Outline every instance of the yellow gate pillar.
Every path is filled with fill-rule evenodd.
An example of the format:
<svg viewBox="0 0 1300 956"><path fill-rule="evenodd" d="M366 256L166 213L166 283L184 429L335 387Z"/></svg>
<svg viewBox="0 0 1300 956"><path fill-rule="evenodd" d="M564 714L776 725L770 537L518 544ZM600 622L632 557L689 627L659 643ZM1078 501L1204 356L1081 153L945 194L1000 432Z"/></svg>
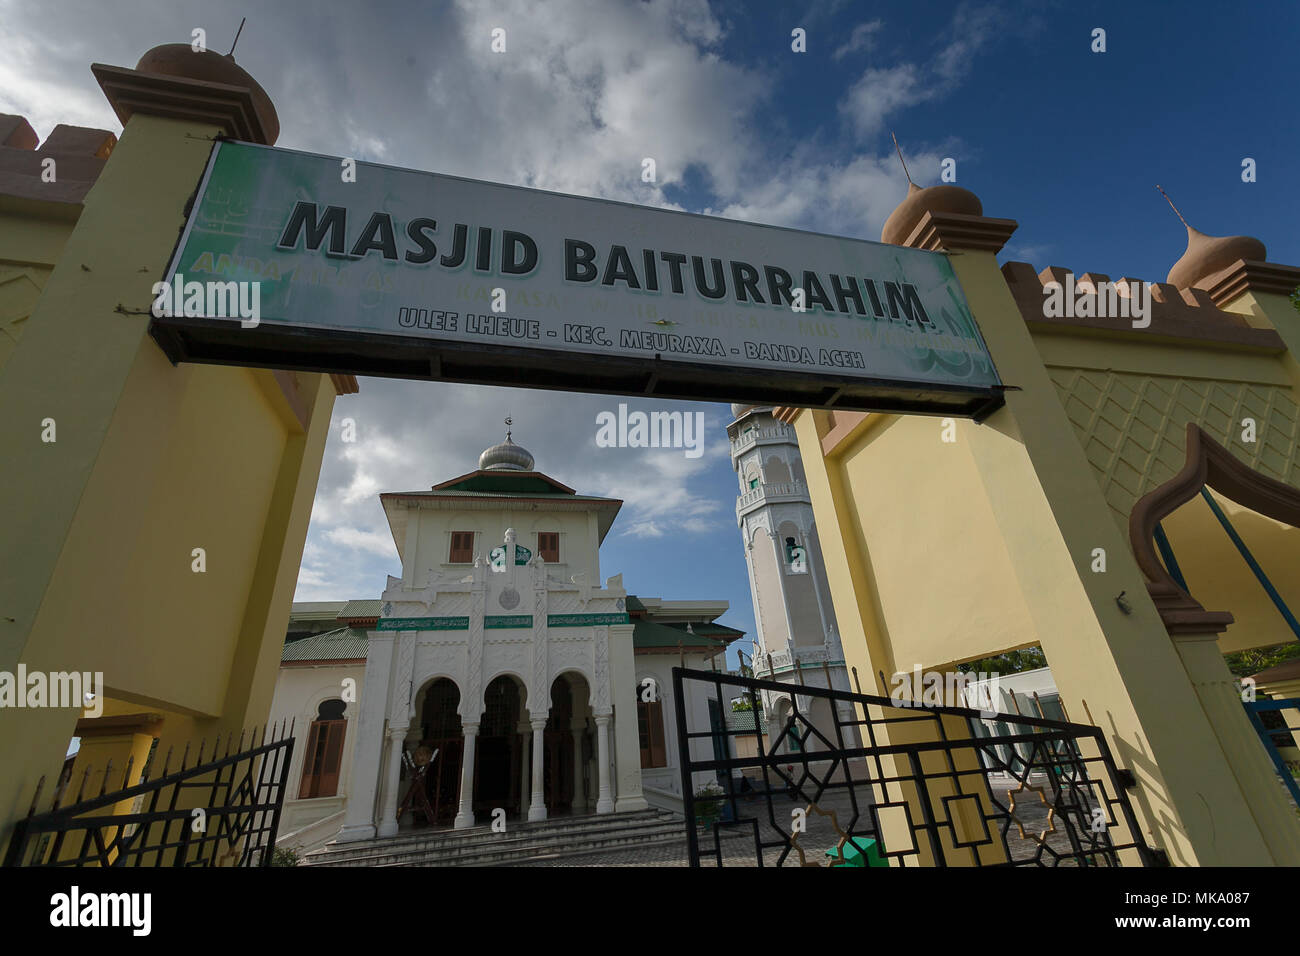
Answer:
<svg viewBox="0 0 1300 956"><path fill-rule="evenodd" d="M149 51L134 70L96 65L93 71L126 128L85 201L14 352L0 369L0 444L7 458L0 475L5 529L0 538L0 670L102 672L104 699L163 714L160 752L170 744L266 721L335 394L357 390L351 377L194 365L172 366L148 333L153 282L161 281L216 137L223 134L270 145L279 132L274 109L259 85L229 58L174 43ZM73 706L0 711L0 750L8 761L0 786L0 842L7 840L12 821L26 813L39 778L45 776L44 810L82 709Z"/></svg>

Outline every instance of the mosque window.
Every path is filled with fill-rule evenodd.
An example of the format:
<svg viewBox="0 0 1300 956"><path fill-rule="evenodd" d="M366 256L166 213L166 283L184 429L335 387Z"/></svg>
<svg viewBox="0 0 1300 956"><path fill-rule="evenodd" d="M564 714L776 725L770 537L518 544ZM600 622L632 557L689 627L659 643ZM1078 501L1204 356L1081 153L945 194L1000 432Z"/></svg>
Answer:
<svg viewBox="0 0 1300 956"><path fill-rule="evenodd" d="M473 532L463 531L453 531L451 535L451 544L448 563L470 563L473 559Z"/></svg>
<svg viewBox="0 0 1300 956"><path fill-rule="evenodd" d="M317 719L311 724L305 756L299 799L306 799L335 796L337 792L342 756L342 750L346 729L346 720L343 715L346 705L341 699L330 699L319 705Z"/></svg>
<svg viewBox="0 0 1300 956"><path fill-rule="evenodd" d="M659 768L667 765L661 700L650 701L638 700L638 717L640 741L641 768Z"/></svg>
<svg viewBox="0 0 1300 956"><path fill-rule="evenodd" d="M559 563L560 537L559 532L538 532L538 550L544 562L551 563Z"/></svg>

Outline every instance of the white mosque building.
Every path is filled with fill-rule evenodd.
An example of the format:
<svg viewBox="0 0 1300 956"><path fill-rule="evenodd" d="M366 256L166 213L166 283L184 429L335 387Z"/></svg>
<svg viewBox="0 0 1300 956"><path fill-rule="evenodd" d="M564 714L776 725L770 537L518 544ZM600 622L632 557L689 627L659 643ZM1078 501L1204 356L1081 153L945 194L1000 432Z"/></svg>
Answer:
<svg viewBox="0 0 1300 956"><path fill-rule="evenodd" d="M769 749L791 719L793 688L802 685L848 691L852 689L838 632L810 498L794 429L774 418L772 406L732 404L733 421L727 426L732 464L740 483L735 515L743 539L757 632L752 645L752 666L756 677L791 684L790 693L763 691L762 699ZM804 696L795 701L816 727L833 740L833 722L828 702ZM855 746L858 738L856 728L845 727L845 744ZM849 705L841 705L841 722L854 720ZM821 749L813 739L808 749ZM777 751L791 749L784 743Z"/></svg>
<svg viewBox="0 0 1300 956"><path fill-rule="evenodd" d="M425 790L439 825L463 829L488 824L499 809L510 819L542 820L553 814L632 812L654 806L681 812L682 791L671 667L724 668L725 647L744 633L717 623L727 601L670 601L629 595L619 574L601 583L600 548L623 503L615 499L582 495L535 469L533 455L507 438L482 453L476 470L423 490L379 495L402 563L401 577L390 577L380 600L340 604L338 628L286 643L271 719L296 718L304 745L291 770L298 798L287 802L284 814L296 829L323 822L339 842L392 836L414 824L416 815L396 813L410 788L411 756L436 754L425 773ZM692 731L726 724L702 688L684 704ZM358 647L364 649L364 673L352 695L338 689L359 672ZM710 739L693 741L699 760L712 755ZM329 616L329 605L310 605L302 616ZM713 774L700 774L691 787L701 787Z"/></svg>

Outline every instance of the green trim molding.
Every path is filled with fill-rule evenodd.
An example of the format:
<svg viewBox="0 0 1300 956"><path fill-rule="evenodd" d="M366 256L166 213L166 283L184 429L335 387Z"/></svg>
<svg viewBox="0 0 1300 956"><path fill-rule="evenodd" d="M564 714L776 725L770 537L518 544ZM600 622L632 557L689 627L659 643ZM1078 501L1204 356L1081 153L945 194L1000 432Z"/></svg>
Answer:
<svg viewBox="0 0 1300 956"><path fill-rule="evenodd" d="M469 616L443 617L383 618L377 621L376 631L469 630ZM626 613L607 613L603 614L564 614L548 615L547 627L576 627L627 624L630 620ZM484 617L484 629L526 629L533 627L533 617L529 615L497 615Z"/></svg>

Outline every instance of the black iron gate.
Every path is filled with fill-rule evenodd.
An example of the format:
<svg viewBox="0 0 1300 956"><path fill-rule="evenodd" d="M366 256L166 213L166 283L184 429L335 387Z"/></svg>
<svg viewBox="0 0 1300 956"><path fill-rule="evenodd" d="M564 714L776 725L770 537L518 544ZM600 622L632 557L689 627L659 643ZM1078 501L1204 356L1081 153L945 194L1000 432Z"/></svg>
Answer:
<svg viewBox="0 0 1300 956"><path fill-rule="evenodd" d="M1165 854L1146 845L1126 792L1134 784L1131 772L1117 768L1100 729L1091 725L948 706L912 705L887 698L674 667L673 690L691 866L709 865L999 866L1141 866L1166 864ZM715 755L716 726L691 727L685 704L701 691L725 714L735 698L747 700L755 713L754 729L724 729L727 756ZM765 728L760 698L764 690L790 698L791 712L780 726Z"/></svg>
<svg viewBox="0 0 1300 956"><path fill-rule="evenodd" d="M83 800L85 777L73 804L60 806L65 780L55 791L50 811L35 813L41 788L39 784L28 816L15 825L4 860L4 866L270 866L293 748L292 728L280 728L269 736L254 731L246 751L242 732L237 751L232 755L233 735L227 737L225 756L204 763L201 743L196 765L187 767L190 746L186 745L179 771L168 773L170 750L159 777L108 792L112 763L105 768L99 795ZM221 751L219 736L212 748L213 758ZM123 783L129 782L131 768L128 762Z"/></svg>

